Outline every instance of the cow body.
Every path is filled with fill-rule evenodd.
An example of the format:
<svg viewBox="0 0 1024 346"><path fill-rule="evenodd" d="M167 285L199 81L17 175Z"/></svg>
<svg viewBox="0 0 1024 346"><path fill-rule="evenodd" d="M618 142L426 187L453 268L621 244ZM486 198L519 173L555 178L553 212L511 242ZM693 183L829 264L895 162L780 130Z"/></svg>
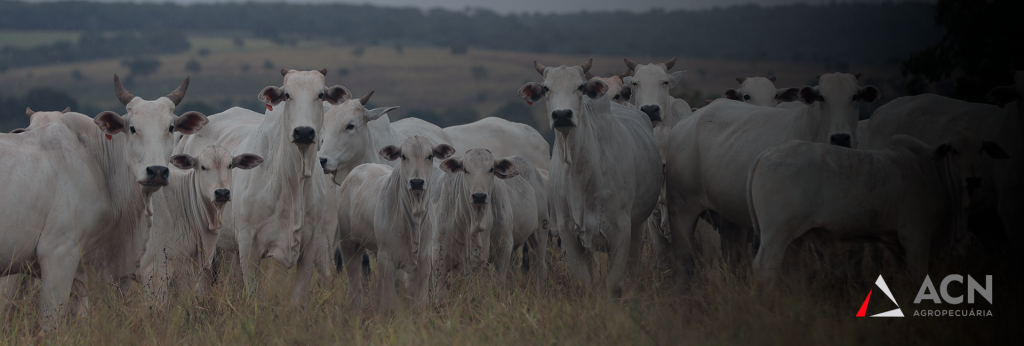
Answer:
<svg viewBox="0 0 1024 346"><path fill-rule="evenodd" d="M452 139L450 143L457 152L464 152L471 149L482 148L489 150L496 157L502 157L519 156L529 161L534 167L547 170L550 164L550 148L546 141L537 130L526 124L510 122L496 117L488 117L472 123L444 128L444 132Z"/></svg>

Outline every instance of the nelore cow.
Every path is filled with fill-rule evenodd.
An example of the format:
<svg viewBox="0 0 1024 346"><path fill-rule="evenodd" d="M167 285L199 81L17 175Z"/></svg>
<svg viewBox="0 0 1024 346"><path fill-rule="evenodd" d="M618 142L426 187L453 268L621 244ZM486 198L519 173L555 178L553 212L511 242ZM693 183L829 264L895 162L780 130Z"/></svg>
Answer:
<svg viewBox="0 0 1024 346"><path fill-rule="evenodd" d="M741 84L739 89L734 89L730 88L723 91L722 98L740 101L759 106L770 107L775 107L781 102L792 102L796 101L800 88L776 88L774 84L776 80L776 76L769 76L767 77L737 77L736 80Z"/></svg>
<svg viewBox="0 0 1024 346"><path fill-rule="evenodd" d="M957 131L964 128L972 129L984 140L997 143L1007 152L1009 160L984 160L978 168L985 179L972 182L978 188L972 193L971 215L977 218L989 218L997 213L1001 219L1007 235L1011 240L1019 238L1024 228L1024 157L1024 100L1024 71L1018 71L1014 73L1015 85L995 88L989 92L988 98L994 105L967 102L930 94L898 98L879 108L870 118L870 122L864 121L870 130L870 136L861 147L873 149L882 148L889 139L899 134L909 135L933 146L941 145Z"/></svg>
<svg viewBox="0 0 1024 346"><path fill-rule="evenodd" d="M426 137L414 136L405 139L401 146L387 145L379 151L379 155L390 161L398 161L395 167L379 164L362 164L352 170L340 187L338 214L339 239L348 277L352 304L362 306L362 276L358 268L360 262L355 260L366 251L375 252L377 256L377 292L378 308L386 311L394 308L397 298L395 290L396 274L399 270L410 275L409 290L413 293L415 305L425 304L430 271L428 226L425 222L430 207L429 194L435 179L441 172L434 167L434 159L442 160L454 154L454 149L448 144L434 144Z"/></svg>
<svg viewBox="0 0 1024 346"><path fill-rule="evenodd" d="M446 173L432 193L438 195L437 201L431 210L433 278L437 302L446 299L451 277L456 272L467 272L493 261L499 276L506 276L513 250L527 243L534 249L533 270L535 287L543 287L547 276L546 253L548 235L543 226L547 221L547 205L544 182L538 171L529 160L519 157L495 158L488 149L468 150L463 157L452 157L441 162L440 169Z"/></svg>
<svg viewBox="0 0 1024 346"><path fill-rule="evenodd" d="M709 211L745 229L751 228L745 185L748 170L755 157L763 150L793 139L845 146L849 146L855 134L860 102L874 102L879 96L879 90L873 86L859 87L855 75L837 73L820 76L819 86L801 88L800 99L807 106L794 109L762 107L732 100L718 99L675 126L660 143L662 152L666 153L666 200L671 239L668 254L678 285L685 277L693 255L692 241L696 222L701 214ZM741 258L750 258L749 234L722 234L723 247Z"/></svg>
<svg viewBox="0 0 1024 346"><path fill-rule="evenodd" d="M166 165L170 160L175 132L194 133L207 123L206 116L191 111L176 117L174 108L183 98L188 85L188 78L171 94L153 101L144 100L129 93L114 76L115 93L128 112L123 116L111 111L102 112L94 118L71 112L64 114L52 124L19 134L0 134L0 156L5 157L0 172L7 180L0 191L14 201L0 211L0 229L4 240L0 246L2 275L27 274L41 278L41 323L44 330L53 329L55 321L70 311L83 316L88 306L84 266L89 265L105 271L111 280L118 281L133 275L147 237L151 195L168 184L169 170Z"/></svg>
<svg viewBox="0 0 1024 346"><path fill-rule="evenodd" d="M593 251L608 251L610 255L608 285L612 296L622 296L632 278L631 272L636 265L645 222L655 207L663 180L661 160L652 133L653 124L646 114L611 102L606 95L607 85L598 80L585 80L584 75L591 67L592 59L581 66L547 67L535 62L535 69L545 78L542 83L528 83L519 90L519 95L530 104L545 97L549 125L556 133L549 180L549 210L570 265L580 283L589 290L592 278Z"/></svg>
<svg viewBox="0 0 1024 346"><path fill-rule="evenodd" d="M222 226L224 206L231 200L231 169L252 169L264 162L258 155L244 154L233 157L226 148L219 146L209 146L202 149L198 155L179 154L171 157L171 162L177 169L171 169L168 187L160 190L153 197L153 220L145 252L141 260L137 276L147 293L149 299L163 306L169 302L172 284L179 290L194 289L197 296L201 295L212 282L212 264L215 253L217 237Z"/></svg>
<svg viewBox="0 0 1024 346"><path fill-rule="evenodd" d="M54 111L50 112L40 111L41 112L33 111L30 107L26 107L26 115L30 120L30 125L25 128L18 128L9 132L12 133L20 133L44 126L56 122L62 115L71 111L70 107L65 108L63 111Z"/></svg>
<svg viewBox="0 0 1024 346"><path fill-rule="evenodd" d="M689 104L684 100L673 97L669 94L669 90L682 78L684 71L679 71L668 73L674 66L676 62L676 57L664 63L653 63L645 65L639 65L624 57L625 65L633 72L632 76L623 78L624 88L630 88L631 98L636 108L647 114L654 125L670 128L679 121L691 115L693 111Z"/></svg>
<svg viewBox="0 0 1024 346"><path fill-rule="evenodd" d="M893 136L884 150L853 150L827 144L793 140L766 150L757 156L749 170L747 186L750 215L755 231L760 233L760 249L754 262L754 270L762 281L770 281L782 270L794 269L781 267L788 247L795 239L809 240L827 252L838 252L846 245L868 241L880 243L897 253L903 254L914 278L926 275L930 249L949 249L955 238L962 238L966 232L967 195L965 188L981 178L979 167L983 153L995 159L1007 159L1005 151L996 143L982 140L971 130L956 133L937 148L906 135Z"/></svg>
<svg viewBox="0 0 1024 346"><path fill-rule="evenodd" d="M631 70L628 70L619 75L614 75L610 77L604 78L592 75L588 72L585 76L586 80L597 79L608 85L608 89L607 93L612 98L612 102L618 103L625 106L633 106L630 102L632 95L632 89L624 85L624 79L630 76Z"/></svg>
<svg viewBox="0 0 1024 346"><path fill-rule="evenodd" d="M326 197L332 188L318 163L317 150L322 138L324 117L323 101L336 105L351 99L351 94L341 86L325 87L324 82L325 69L314 71L301 71L282 69L283 86L267 86L257 96L268 107L264 115L237 107L212 116L210 124L202 131L182 139L176 152L196 156L207 146L220 145L231 151L232 155L253 154L263 158L267 163L250 170L232 170L232 202L225 207L224 223L218 237L218 248L238 252L246 293L263 298L258 267L262 258L271 258L286 268L298 267L291 301L294 306L304 306L308 300L310 282L315 267L329 280L334 273L330 270L328 249L332 247L330 234L321 231L325 223L332 225L331 219L324 216L331 203Z"/></svg>

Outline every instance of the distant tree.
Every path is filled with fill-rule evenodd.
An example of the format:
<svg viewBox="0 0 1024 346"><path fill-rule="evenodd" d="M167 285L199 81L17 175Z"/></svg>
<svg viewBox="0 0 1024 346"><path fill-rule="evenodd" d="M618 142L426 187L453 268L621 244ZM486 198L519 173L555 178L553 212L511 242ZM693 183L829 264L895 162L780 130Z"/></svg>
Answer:
<svg viewBox="0 0 1024 346"><path fill-rule="evenodd" d="M351 50L351 53L353 56L360 57L365 53L365 48L363 47L358 47Z"/></svg>
<svg viewBox="0 0 1024 346"><path fill-rule="evenodd" d="M485 66L481 65L476 65L471 67L471 73L474 78L479 81L487 78L489 74L488 70Z"/></svg>
<svg viewBox="0 0 1024 346"><path fill-rule="evenodd" d="M263 63L263 67L268 70L270 70L274 69L275 65L274 64L270 59L266 59Z"/></svg>
<svg viewBox="0 0 1024 346"><path fill-rule="evenodd" d="M85 79L84 75L82 73L79 69L75 68L71 73L73 80L77 81L81 81Z"/></svg>
<svg viewBox="0 0 1024 346"><path fill-rule="evenodd" d="M248 72L251 68L251 65L247 63L243 63L241 66L241 72L246 73L244 72Z"/></svg>
<svg viewBox="0 0 1024 346"><path fill-rule="evenodd" d="M32 89L23 97L11 96L13 97L0 97L0 132L6 133L15 128L24 127L28 126L29 120L25 115L25 108L30 106L33 110L40 111L60 111L70 106L75 111L80 111L78 102L72 97L66 93L52 88L45 87Z"/></svg>
<svg viewBox="0 0 1024 346"><path fill-rule="evenodd" d="M199 56L204 57L208 56L211 52L209 48L203 47L204 48L200 48L197 53L198 53Z"/></svg>
<svg viewBox="0 0 1024 346"><path fill-rule="evenodd" d="M185 67L185 71L195 73L199 73L202 69L201 65L199 61L195 59L191 59L186 62Z"/></svg>
<svg viewBox="0 0 1024 346"><path fill-rule="evenodd" d="M232 41L233 45L237 47L244 47L245 43L243 39L240 37L234 37Z"/></svg>
<svg viewBox="0 0 1024 346"><path fill-rule="evenodd" d="M337 70L337 74L340 76L347 76L350 72L351 71L347 68L340 68Z"/></svg>
<svg viewBox="0 0 1024 346"><path fill-rule="evenodd" d="M404 53L404 49L401 43L396 43L394 47L396 54L401 55Z"/></svg>
<svg viewBox="0 0 1024 346"><path fill-rule="evenodd" d="M459 43L450 46L450 54L455 55L462 55L467 54L468 50L468 45L464 43Z"/></svg>
<svg viewBox="0 0 1024 346"><path fill-rule="evenodd" d="M139 77L151 74L157 71L162 64L159 60L151 58L134 58L136 59L125 60L121 62L121 65L129 68L130 75Z"/></svg>
<svg viewBox="0 0 1024 346"><path fill-rule="evenodd" d="M985 102L984 97L991 88L1011 83L1011 75L1006 69L1024 69L1024 55L1019 51L1022 34L1019 17L1024 11L1024 1L1016 0L939 0L935 6L935 22L946 29L945 34L937 44L912 54L901 66L901 71L908 80L906 88L909 95L919 94L926 91L928 84L951 79L956 72L955 87L952 97L974 102Z"/></svg>

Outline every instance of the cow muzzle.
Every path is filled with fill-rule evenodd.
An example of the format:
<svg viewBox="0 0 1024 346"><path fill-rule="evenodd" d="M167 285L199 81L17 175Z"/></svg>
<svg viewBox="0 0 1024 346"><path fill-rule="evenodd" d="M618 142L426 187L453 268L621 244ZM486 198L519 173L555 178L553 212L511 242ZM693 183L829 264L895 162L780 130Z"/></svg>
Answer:
<svg viewBox="0 0 1024 346"><path fill-rule="evenodd" d="M487 194L483 193L473 193L471 196L473 204L485 204L487 201Z"/></svg>
<svg viewBox="0 0 1024 346"><path fill-rule="evenodd" d="M315 131L312 127L304 126L296 127L293 131L293 142L297 144L313 144L315 139Z"/></svg>
<svg viewBox="0 0 1024 346"><path fill-rule="evenodd" d="M424 179L416 178L409 180L410 184L410 190L419 191L425 190L425 183Z"/></svg>
<svg viewBox="0 0 1024 346"><path fill-rule="evenodd" d="M556 110L552 112L553 127L557 130L566 130L575 126L573 122L573 111L564 109L562 110Z"/></svg>
<svg viewBox="0 0 1024 346"><path fill-rule="evenodd" d="M165 166L150 166L145 169L146 176L145 180L140 180L139 183L144 186L149 187L160 187L168 185L169 169Z"/></svg>
<svg viewBox="0 0 1024 346"><path fill-rule="evenodd" d="M852 148L851 140L851 136L848 134L835 134L830 137L830 144L848 148Z"/></svg>
<svg viewBox="0 0 1024 346"><path fill-rule="evenodd" d="M215 201L215 202L222 203L228 202L231 200L230 191L229 189L222 188L214 191Z"/></svg>
<svg viewBox="0 0 1024 346"><path fill-rule="evenodd" d="M648 116L652 122L661 122L662 120L660 109L660 106L656 105L645 105L640 108L641 111L648 115Z"/></svg>

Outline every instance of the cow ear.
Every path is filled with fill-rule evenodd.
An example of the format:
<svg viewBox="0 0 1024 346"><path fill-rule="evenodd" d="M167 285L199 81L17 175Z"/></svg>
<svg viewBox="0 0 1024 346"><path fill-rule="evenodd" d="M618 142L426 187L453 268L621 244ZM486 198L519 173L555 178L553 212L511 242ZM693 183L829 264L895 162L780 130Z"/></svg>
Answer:
<svg viewBox="0 0 1024 346"><path fill-rule="evenodd" d="M944 143L937 147L934 151L932 156L932 160L938 161L943 159L948 155L952 148L949 143Z"/></svg>
<svg viewBox="0 0 1024 346"><path fill-rule="evenodd" d="M858 95L860 100L866 103L872 103L880 98L880 91L875 86L867 85L869 86L862 87L858 89Z"/></svg>
<svg viewBox="0 0 1024 346"><path fill-rule="evenodd" d="M341 103L345 102L351 99L352 95L350 91L346 88L340 85L336 85L325 89L324 94L324 101L326 101L333 105L337 105Z"/></svg>
<svg viewBox="0 0 1024 346"><path fill-rule="evenodd" d="M24 128L18 128L9 132L9 133L14 134L18 133L22 133L26 131L28 131Z"/></svg>
<svg viewBox="0 0 1024 346"><path fill-rule="evenodd" d="M982 150L988 154L991 158L999 160L1004 160L1009 158L1009 155L1005 152L1003 148L996 143L991 141L983 141Z"/></svg>
<svg viewBox="0 0 1024 346"><path fill-rule="evenodd" d="M742 97L738 91L734 89L731 88L724 91L722 95L723 98L734 100L742 101Z"/></svg>
<svg viewBox="0 0 1024 346"><path fill-rule="evenodd" d="M170 160L171 164L180 169L184 170L188 170L194 168L198 162L196 158L190 155L186 154L178 154L172 156Z"/></svg>
<svg viewBox="0 0 1024 346"><path fill-rule="evenodd" d="M521 87L518 92L520 97L524 99L528 104L532 105L532 103L536 102L544 96L544 90L543 86L537 83L531 82Z"/></svg>
<svg viewBox="0 0 1024 346"><path fill-rule="evenodd" d="M380 156L389 161L393 161L398 159L401 155L401 148L397 147L393 145L388 145L380 150L379 153Z"/></svg>
<svg viewBox="0 0 1024 346"><path fill-rule="evenodd" d="M260 156L253 154L242 154L232 158L231 168L236 168L248 170L256 167L263 163L264 159Z"/></svg>
<svg viewBox="0 0 1024 346"><path fill-rule="evenodd" d="M198 112L190 111L183 114L176 119L174 123L174 129L178 132L191 135L197 132L209 122L208 118L204 115Z"/></svg>
<svg viewBox="0 0 1024 346"><path fill-rule="evenodd" d="M381 107L366 111L364 117L367 122L377 120L382 116L390 112L399 108L399 106L394 106L390 107Z"/></svg>
<svg viewBox="0 0 1024 346"><path fill-rule="evenodd" d="M586 95L592 99L596 99L601 97L605 95L608 90L608 86L603 81L596 79L588 81L584 84L583 91Z"/></svg>
<svg viewBox="0 0 1024 346"><path fill-rule="evenodd" d="M992 89L986 96L987 101L1000 107L1001 108L1007 104L1017 100L1020 96L1017 92L1015 88L1011 86L1000 86Z"/></svg>
<svg viewBox="0 0 1024 346"><path fill-rule="evenodd" d="M806 87L801 88L799 92L799 100L804 103L808 105L812 104L818 101L820 96L816 87L804 86Z"/></svg>
<svg viewBox="0 0 1024 346"><path fill-rule="evenodd" d="M520 174L519 170L517 168L510 160L506 159L499 159L494 161L493 174L500 179L507 179L512 178Z"/></svg>
<svg viewBox="0 0 1024 346"><path fill-rule="evenodd" d="M452 157L442 161L439 167L442 171L450 174L454 174L463 171L463 163L460 158L456 157Z"/></svg>
<svg viewBox="0 0 1024 346"><path fill-rule="evenodd" d="M114 135L123 131L126 125L125 120L121 116L114 112L110 111L104 111L96 116L94 119L94 123L107 135Z"/></svg>
<svg viewBox="0 0 1024 346"><path fill-rule="evenodd" d="M781 88L777 90L776 99L780 102L792 102L797 101L799 97L800 89L796 88Z"/></svg>
<svg viewBox="0 0 1024 346"><path fill-rule="evenodd" d="M682 70L684 71L678 71L671 74L669 78L669 85L670 89L672 87L680 81L686 71L687 70Z"/></svg>
<svg viewBox="0 0 1024 346"><path fill-rule="evenodd" d="M451 146L447 144L441 144L433 148L432 153L436 159L445 159L451 156L455 153L455 149Z"/></svg>
<svg viewBox="0 0 1024 346"><path fill-rule="evenodd" d="M259 100L271 106L275 106L285 99L285 94L284 90L278 87L272 86L268 86L261 91L258 96Z"/></svg>

